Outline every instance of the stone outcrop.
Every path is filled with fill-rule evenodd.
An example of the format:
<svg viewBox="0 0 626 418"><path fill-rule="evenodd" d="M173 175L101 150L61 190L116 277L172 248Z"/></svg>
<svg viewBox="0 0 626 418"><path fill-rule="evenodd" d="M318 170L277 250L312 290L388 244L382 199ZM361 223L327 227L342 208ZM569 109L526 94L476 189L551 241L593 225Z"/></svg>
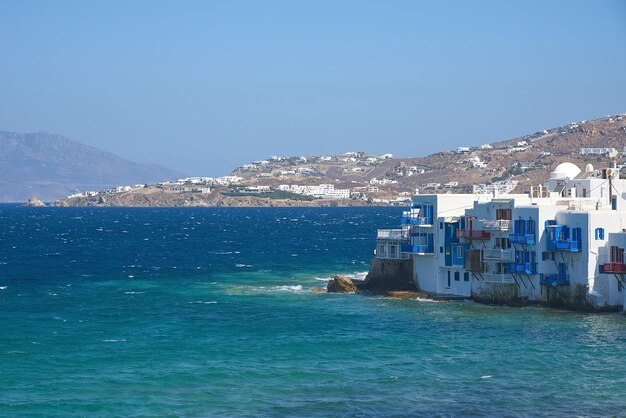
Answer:
<svg viewBox="0 0 626 418"><path fill-rule="evenodd" d="M340 275L336 275L333 279L329 281L327 287L327 291L331 293L353 293L357 291L357 287L349 277L344 276Z"/></svg>
<svg viewBox="0 0 626 418"><path fill-rule="evenodd" d="M46 206L44 202L41 201L38 197L34 196L28 200L28 201L25 206L32 207L42 207Z"/></svg>
<svg viewBox="0 0 626 418"><path fill-rule="evenodd" d="M411 259L403 260L382 259L374 258L370 266L370 269L364 281L357 283L358 289L364 291L376 294L387 294L392 291L401 291L416 292L419 290L413 278L413 267Z"/></svg>

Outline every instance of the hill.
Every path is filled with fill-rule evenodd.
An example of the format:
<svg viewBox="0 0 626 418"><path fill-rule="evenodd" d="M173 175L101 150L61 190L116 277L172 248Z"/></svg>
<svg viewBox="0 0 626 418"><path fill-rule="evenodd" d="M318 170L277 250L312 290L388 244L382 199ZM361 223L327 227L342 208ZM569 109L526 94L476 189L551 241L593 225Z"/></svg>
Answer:
<svg viewBox="0 0 626 418"><path fill-rule="evenodd" d="M342 155L280 157L274 156L238 167L228 176L216 178L206 177L193 177L131 190L109 190L98 194L77 196L57 202L60 206L252 206L405 204L417 189L421 193L470 193L476 189L485 193L491 183L502 182L500 190L524 193L532 185L543 184L558 164L569 161L583 168L590 163L598 170L625 156L622 152L626 143L626 115L620 114L590 121L581 121L515 138L476 147L461 147L423 157L396 158L390 154L376 156L361 152L348 152ZM602 148L591 154L581 153L581 148ZM303 200L308 196L315 200Z"/></svg>
<svg viewBox="0 0 626 418"><path fill-rule="evenodd" d="M161 166L134 163L118 156L58 135L43 132L28 134L24 134L0 131L0 202L23 202L34 195L46 201L62 198L78 191L100 190L117 185L152 183L180 177L179 173Z"/></svg>
<svg viewBox="0 0 626 418"><path fill-rule="evenodd" d="M267 160L244 165L234 170L232 174L243 177L248 184L261 185L334 183L339 187L353 188L357 186L374 185L379 189L378 194L389 197L419 189L421 193L471 192L473 185L511 179L517 184L517 192L522 192L532 185L543 183L555 166L566 160L583 167L590 163L598 168L615 160L616 155L581 155L580 148L615 148L618 154L622 153L626 144L626 115L618 114L594 120L577 122L511 139L475 147L462 147L422 157L397 158L390 156L372 156L362 152L351 152L341 156L271 157Z"/></svg>

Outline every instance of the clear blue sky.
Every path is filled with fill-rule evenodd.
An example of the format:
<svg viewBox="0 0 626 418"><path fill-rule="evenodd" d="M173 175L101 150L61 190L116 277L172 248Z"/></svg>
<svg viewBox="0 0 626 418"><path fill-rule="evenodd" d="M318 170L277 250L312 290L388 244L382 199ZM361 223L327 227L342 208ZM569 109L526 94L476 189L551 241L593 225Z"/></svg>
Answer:
<svg viewBox="0 0 626 418"><path fill-rule="evenodd" d="M445 149L505 139L574 121L626 111L626 1L313 1L54 1L2 0L0 4L0 130L24 132L45 131L58 133L136 161L164 164L190 175L220 175L243 163L273 155L328 154L356 150L412 157Z"/></svg>

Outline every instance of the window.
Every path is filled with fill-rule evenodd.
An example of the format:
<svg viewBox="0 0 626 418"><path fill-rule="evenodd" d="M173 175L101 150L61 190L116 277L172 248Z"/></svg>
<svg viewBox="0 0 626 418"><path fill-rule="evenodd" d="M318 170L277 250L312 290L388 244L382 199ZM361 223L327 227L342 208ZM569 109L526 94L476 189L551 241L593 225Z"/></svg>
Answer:
<svg viewBox="0 0 626 418"><path fill-rule="evenodd" d="M460 279L460 272L456 271L454 274L454 279L455 281L459 281Z"/></svg>
<svg viewBox="0 0 626 418"><path fill-rule="evenodd" d="M499 237L500 238L496 238L496 248L501 249L506 249L511 248L511 244L509 240L509 238Z"/></svg>
<svg viewBox="0 0 626 418"><path fill-rule="evenodd" d="M447 287L450 287L451 285L451 273L448 269L447 276Z"/></svg>
<svg viewBox="0 0 626 418"><path fill-rule="evenodd" d="M510 208L508 209L497 209L496 212L496 220L511 220L511 210Z"/></svg>
<svg viewBox="0 0 626 418"><path fill-rule="evenodd" d="M604 229L602 228L596 228L595 231L595 239L598 240L604 240Z"/></svg>
<svg viewBox="0 0 626 418"><path fill-rule="evenodd" d="M440 246L440 253L444 253L444 247L442 246Z"/></svg>
<svg viewBox="0 0 626 418"><path fill-rule="evenodd" d="M469 281L469 272L465 272L464 275L464 281L467 281L465 282Z"/></svg>
<svg viewBox="0 0 626 418"><path fill-rule="evenodd" d="M461 246L457 246L457 258L462 259L463 259L464 255L463 251L463 247Z"/></svg>
<svg viewBox="0 0 626 418"><path fill-rule="evenodd" d="M444 224L445 223L441 222L439 224L439 229L444 229Z"/></svg>
<svg viewBox="0 0 626 418"><path fill-rule="evenodd" d="M555 258L554 254L553 252L545 251L546 252L542 252L542 260L554 260Z"/></svg>

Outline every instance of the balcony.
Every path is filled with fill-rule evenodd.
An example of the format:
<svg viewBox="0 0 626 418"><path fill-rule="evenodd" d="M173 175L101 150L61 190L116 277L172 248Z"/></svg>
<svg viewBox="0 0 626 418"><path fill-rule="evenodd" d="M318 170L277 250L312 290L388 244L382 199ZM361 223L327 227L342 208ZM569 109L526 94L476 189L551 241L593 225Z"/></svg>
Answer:
<svg viewBox="0 0 626 418"><path fill-rule="evenodd" d="M509 220L486 220L484 221L483 222L483 229L487 230L500 231L508 231L510 228L511 221Z"/></svg>
<svg viewBox="0 0 626 418"><path fill-rule="evenodd" d="M558 251L577 252L581 252L581 241L577 240L569 239L550 241L548 241L547 249L550 251Z"/></svg>
<svg viewBox="0 0 626 418"><path fill-rule="evenodd" d="M472 240L487 240L491 238L491 233L487 231L482 230L462 229L464 230L458 229L456 232L456 237L461 239Z"/></svg>
<svg viewBox="0 0 626 418"><path fill-rule="evenodd" d="M377 239L399 240L403 239L402 238L402 229L379 229L377 232Z"/></svg>
<svg viewBox="0 0 626 418"><path fill-rule="evenodd" d="M433 245L421 244L401 244L401 251L407 253L411 253L424 255L429 254L434 254L434 249Z"/></svg>
<svg viewBox="0 0 626 418"><path fill-rule="evenodd" d="M509 234L509 240L511 243L518 244L532 245L536 244L536 241L535 234Z"/></svg>
<svg viewBox="0 0 626 418"><path fill-rule="evenodd" d="M546 226L547 238L547 251L554 251L580 252L582 247L581 242L582 231L580 227L571 228L566 225L551 224Z"/></svg>
<svg viewBox="0 0 626 418"><path fill-rule="evenodd" d="M419 214L413 213L409 211L404 211L401 220L401 224L404 225L430 226L432 226L433 218L428 216L420 216Z"/></svg>
<svg viewBox="0 0 626 418"><path fill-rule="evenodd" d="M510 249L485 249L483 253L483 257L485 260L502 261L513 261L513 251Z"/></svg>
<svg viewBox="0 0 626 418"><path fill-rule="evenodd" d="M603 266L603 272L606 273L613 273L622 274L626 273L626 264L618 262L608 262L610 263L605 263Z"/></svg>
<svg viewBox="0 0 626 418"><path fill-rule="evenodd" d="M508 274L498 273L488 273L490 274L485 274L483 277L485 282L487 283L500 284L511 284L515 283L515 282L512 276Z"/></svg>
<svg viewBox="0 0 626 418"><path fill-rule="evenodd" d="M509 271L512 273L531 275L537 274L536 266L537 268L537 263L523 262L510 262L509 265Z"/></svg>
<svg viewBox="0 0 626 418"><path fill-rule="evenodd" d="M541 274L540 279L540 284L543 285L560 286L569 285L569 274L560 273L556 274Z"/></svg>

